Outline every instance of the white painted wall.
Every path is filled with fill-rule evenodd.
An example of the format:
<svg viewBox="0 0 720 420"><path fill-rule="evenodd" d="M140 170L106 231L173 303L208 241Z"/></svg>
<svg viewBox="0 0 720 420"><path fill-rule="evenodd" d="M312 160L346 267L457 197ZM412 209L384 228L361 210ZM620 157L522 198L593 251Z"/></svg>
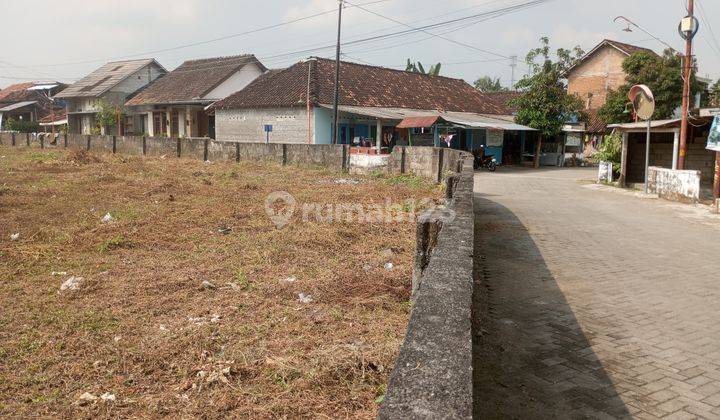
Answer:
<svg viewBox="0 0 720 420"><path fill-rule="evenodd" d="M235 73L203 97L206 99L210 99L217 100L225 98L230 95L243 89L258 77L264 73L257 64L248 64Z"/></svg>
<svg viewBox="0 0 720 420"><path fill-rule="evenodd" d="M127 94L130 94L135 92L166 73L163 70L153 63L140 69L111 89L110 92L115 92Z"/></svg>

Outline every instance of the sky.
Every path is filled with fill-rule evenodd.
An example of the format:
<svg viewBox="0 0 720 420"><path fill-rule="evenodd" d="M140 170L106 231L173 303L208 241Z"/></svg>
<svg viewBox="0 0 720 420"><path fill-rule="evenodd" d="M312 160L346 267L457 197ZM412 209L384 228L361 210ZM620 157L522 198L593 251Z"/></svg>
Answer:
<svg viewBox="0 0 720 420"><path fill-rule="evenodd" d="M0 0L3 17L3 33L16 35L0 45L0 88L16 82L35 80L57 80L69 82L79 79L104 63L121 59L155 57L168 71L189 59L253 53L269 68L281 68L310 56L333 57L337 26L337 0L245 0L231 1L209 0L102 0ZM349 0L343 12L342 39L344 60L403 69L408 58L429 65L439 62L443 64L441 74L471 82L481 76L497 77L508 87L512 76L511 55L519 56L514 79L519 79L528 70L523 58L545 35L550 38L552 48L571 48L578 45L587 51L603 39L608 38L661 51L666 47L638 28L625 32L626 25L612 20L623 15L683 53L684 42L677 33L677 25L686 12L684 0L542 0L539 4L515 10L506 10L530 0ZM716 80L720 77L720 0L696 0L696 14L702 24L694 43L700 74ZM364 42L354 41L455 20L445 25Z"/></svg>

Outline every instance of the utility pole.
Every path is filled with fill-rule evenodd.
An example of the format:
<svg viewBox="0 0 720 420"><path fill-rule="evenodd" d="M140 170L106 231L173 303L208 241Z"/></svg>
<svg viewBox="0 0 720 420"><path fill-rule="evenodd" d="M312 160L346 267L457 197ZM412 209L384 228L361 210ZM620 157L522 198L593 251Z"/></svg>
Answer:
<svg viewBox="0 0 720 420"><path fill-rule="evenodd" d="M517 65L517 55L511 55L510 58L511 64L510 62L511 72L510 89L514 91L515 79L515 69Z"/></svg>
<svg viewBox="0 0 720 420"><path fill-rule="evenodd" d="M694 18L694 0L688 0L688 14L681 23L680 32L681 36L686 40L686 50L684 58L683 79L683 87L681 125L679 144L678 169L682 170L685 169L685 162L687 147L688 134L689 134L688 118L691 96L691 82L693 58L692 51L692 44L693 38L697 30L696 20Z"/></svg>
<svg viewBox="0 0 720 420"><path fill-rule="evenodd" d="M339 119L338 110L339 94L340 72L340 53L341 31L343 0L339 0L338 19L337 37L336 50L335 71L334 102L333 100L333 127L332 144L337 144L338 140L339 130L338 123Z"/></svg>

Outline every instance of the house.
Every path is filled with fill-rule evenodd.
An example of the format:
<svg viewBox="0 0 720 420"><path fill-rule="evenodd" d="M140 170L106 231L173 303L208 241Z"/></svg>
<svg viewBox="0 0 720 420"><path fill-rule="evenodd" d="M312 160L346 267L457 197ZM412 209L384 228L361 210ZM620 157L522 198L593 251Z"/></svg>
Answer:
<svg viewBox="0 0 720 420"><path fill-rule="evenodd" d="M425 145L473 150L483 145L503 146L503 130L531 130L513 123L513 115L507 115L508 109L462 80L439 76L434 76L342 61L340 68L338 143L371 147L379 151L386 151L396 145ZM333 106L335 61L321 58L310 58L282 70L269 72L258 78L244 89L214 104L217 139L222 141L245 142L269 142L331 144L333 132Z"/></svg>
<svg viewBox="0 0 720 420"><path fill-rule="evenodd" d="M151 123L144 125L149 136L164 135L171 137L214 137L214 117L205 111L208 106L244 88L267 70L253 55L240 55L231 57L220 57L186 61L177 68L147 86L129 99L125 104L131 114L140 116Z"/></svg>
<svg viewBox="0 0 720 420"><path fill-rule="evenodd" d="M26 82L11 85L0 91L0 129L6 128L8 121L13 120L26 124L31 123L28 127L54 112L60 113L62 106L53 103L53 96L58 92L66 87L65 84L57 82Z"/></svg>
<svg viewBox="0 0 720 420"><path fill-rule="evenodd" d="M622 66L625 59L631 55L640 52L655 54L652 50L616 41L605 39L588 52L574 65L565 72L568 82L567 90L569 94L578 96L583 102L586 110L597 110L605 104L608 93L619 88L626 83L626 75Z"/></svg>
<svg viewBox="0 0 720 420"><path fill-rule="evenodd" d="M96 116L104 103L117 108L119 117L127 98L137 91L168 72L155 59L140 59L135 60L109 62L62 91L55 97L65 99L68 121L68 131L73 134L92 134L93 132L104 131L105 127L98 127ZM148 121L140 116L125 116L117 128L120 134L143 133L148 125Z"/></svg>

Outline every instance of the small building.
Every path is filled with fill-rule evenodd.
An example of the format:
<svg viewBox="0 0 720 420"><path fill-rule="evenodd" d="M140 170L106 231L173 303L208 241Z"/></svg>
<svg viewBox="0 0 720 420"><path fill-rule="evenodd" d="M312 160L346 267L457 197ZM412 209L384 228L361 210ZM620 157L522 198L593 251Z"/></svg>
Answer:
<svg viewBox="0 0 720 420"><path fill-rule="evenodd" d="M214 117L206 112L206 108L213 103L241 90L267 70L263 64L253 55L241 55L230 57L220 57L186 61L177 68L147 86L132 97L125 104L130 114L150 123L143 126L149 136L165 135L169 137L214 137Z"/></svg>
<svg viewBox="0 0 720 420"><path fill-rule="evenodd" d="M0 91L0 130L6 127L9 120L13 120L25 124L35 124L41 119L55 112L63 112L61 104L55 104L52 97L58 92L66 87L65 84L57 82L26 82L17 84L11 85Z"/></svg>
<svg viewBox="0 0 720 420"><path fill-rule="evenodd" d="M685 162L685 169L699 171L701 194L707 196L711 194L715 167L716 152L706 149L709 132L713 117L705 111L701 110L692 116L687 143ZM627 186L644 183L645 173L645 156L647 125L646 121L637 123L613 124L608 126L621 133L623 137L622 158L619 183L623 186ZM651 121L651 128L649 166L677 170L678 164L680 131L681 119L667 119Z"/></svg>
<svg viewBox="0 0 720 420"><path fill-rule="evenodd" d="M463 80L415 73L342 61L340 70L338 143L362 146L384 152L396 145L433 146L472 150L484 146L500 148L495 158L501 159L506 130L526 132L529 128L515 124L506 107L497 104L498 100L481 93ZM268 139L272 142L320 144L331 144L334 128L333 105L335 61L321 58L311 58L282 70L269 72L258 78L244 89L216 103L213 107L215 114L218 140L240 142L262 142ZM517 147L520 154L520 135L517 133Z"/></svg>
<svg viewBox="0 0 720 420"><path fill-rule="evenodd" d="M72 134L92 134L104 130L104 127L98 127L96 116L103 103L109 104L117 109L118 115L122 115L122 109L129 96L168 72L154 59L144 59L109 62L60 92L56 97L65 100L68 120L68 131ZM118 128L120 134L140 134L147 131L148 123L147 116L132 116L124 116Z"/></svg>

